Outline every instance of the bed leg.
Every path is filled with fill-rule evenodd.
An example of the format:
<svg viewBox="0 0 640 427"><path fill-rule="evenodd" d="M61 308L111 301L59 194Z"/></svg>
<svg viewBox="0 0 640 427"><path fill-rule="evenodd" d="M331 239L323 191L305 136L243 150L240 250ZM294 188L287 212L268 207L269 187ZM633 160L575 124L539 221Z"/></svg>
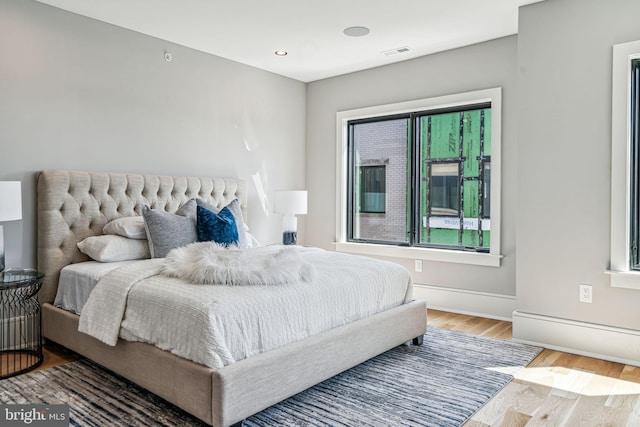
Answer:
<svg viewBox="0 0 640 427"><path fill-rule="evenodd" d="M228 427L242 427L243 421L239 421L239 422L233 424Z"/></svg>
<svg viewBox="0 0 640 427"><path fill-rule="evenodd" d="M421 335L412 339L412 344L415 345L421 346L423 343L424 337L425 336Z"/></svg>

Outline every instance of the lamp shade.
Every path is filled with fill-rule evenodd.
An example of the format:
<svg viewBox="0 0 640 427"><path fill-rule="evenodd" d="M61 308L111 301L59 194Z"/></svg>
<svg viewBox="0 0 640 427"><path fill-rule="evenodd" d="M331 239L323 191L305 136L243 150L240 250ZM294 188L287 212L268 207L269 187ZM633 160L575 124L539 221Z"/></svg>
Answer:
<svg viewBox="0 0 640 427"><path fill-rule="evenodd" d="M293 214L307 214L307 191L274 191L274 213Z"/></svg>
<svg viewBox="0 0 640 427"><path fill-rule="evenodd" d="M10 221L22 219L21 186L21 181L0 181L0 221Z"/></svg>

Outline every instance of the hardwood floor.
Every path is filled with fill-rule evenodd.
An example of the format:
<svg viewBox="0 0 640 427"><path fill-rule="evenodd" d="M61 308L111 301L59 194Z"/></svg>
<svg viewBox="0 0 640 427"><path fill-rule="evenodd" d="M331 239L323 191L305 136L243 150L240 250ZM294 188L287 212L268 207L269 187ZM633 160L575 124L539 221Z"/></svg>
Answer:
<svg viewBox="0 0 640 427"><path fill-rule="evenodd" d="M622 364L545 349L528 367L520 371L511 382L468 421L463 427L568 426L602 426L623 427L640 426L640 368ZM502 321L432 310L428 311L428 326L455 330L505 340L512 339L511 323ZM45 345L45 360L39 369L45 369L79 359L76 354L60 347Z"/></svg>
<svg viewBox="0 0 640 427"><path fill-rule="evenodd" d="M500 392L466 423L464 427L502 426L506 427L533 426L630 426L640 426L640 368L612 362L545 349ZM428 324L435 327L451 329L510 341L512 335L511 323L438 311L428 310Z"/></svg>
<svg viewBox="0 0 640 427"><path fill-rule="evenodd" d="M35 370L41 370L50 368L77 360L82 357L76 353L61 346L54 344L46 343L43 348L44 362Z"/></svg>

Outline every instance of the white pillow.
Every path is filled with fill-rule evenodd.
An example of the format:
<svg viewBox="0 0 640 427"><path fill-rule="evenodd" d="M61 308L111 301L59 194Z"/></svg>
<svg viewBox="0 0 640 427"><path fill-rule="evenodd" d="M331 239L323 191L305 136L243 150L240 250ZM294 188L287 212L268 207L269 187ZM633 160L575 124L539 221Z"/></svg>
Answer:
<svg viewBox="0 0 640 427"><path fill-rule="evenodd" d="M142 216L133 216L131 217L124 217L113 220L107 223L103 228L103 234L117 235L133 239L147 239L144 223L144 220Z"/></svg>
<svg viewBox="0 0 640 427"><path fill-rule="evenodd" d="M101 235L88 237L76 244L81 252L87 255L95 261L104 262L110 262L130 260L145 259L150 258L149 246L147 240L137 240L115 235Z"/></svg>
<svg viewBox="0 0 640 427"><path fill-rule="evenodd" d="M250 233L248 232L249 228L248 228L245 223L245 234L247 238L247 248L255 248L261 246L260 242Z"/></svg>

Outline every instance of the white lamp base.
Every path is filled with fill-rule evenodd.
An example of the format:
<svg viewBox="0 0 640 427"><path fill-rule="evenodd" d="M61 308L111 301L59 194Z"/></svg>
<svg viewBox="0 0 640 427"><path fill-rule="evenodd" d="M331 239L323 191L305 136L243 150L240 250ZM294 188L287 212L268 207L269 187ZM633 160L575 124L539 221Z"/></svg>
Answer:
<svg viewBox="0 0 640 427"><path fill-rule="evenodd" d="M285 214L282 221L283 239L283 245L293 245L297 244L297 218L292 214Z"/></svg>

